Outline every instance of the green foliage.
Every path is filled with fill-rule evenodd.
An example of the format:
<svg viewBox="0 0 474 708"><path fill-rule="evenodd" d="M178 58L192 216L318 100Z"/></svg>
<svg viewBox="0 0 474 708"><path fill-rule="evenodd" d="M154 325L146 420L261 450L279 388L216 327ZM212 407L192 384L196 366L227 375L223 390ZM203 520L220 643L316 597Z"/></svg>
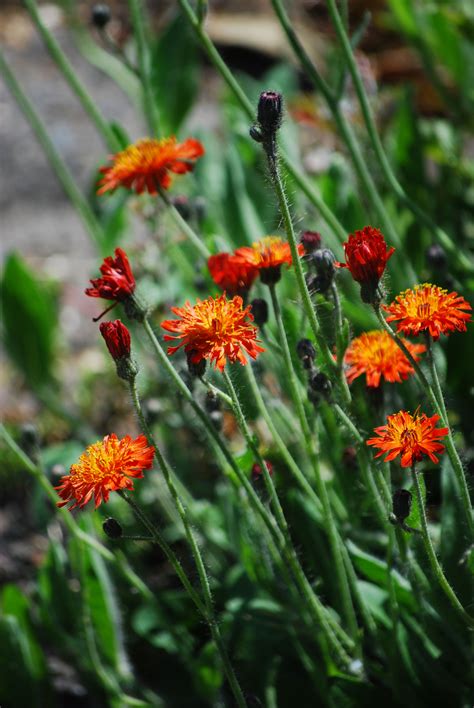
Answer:
<svg viewBox="0 0 474 708"><path fill-rule="evenodd" d="M11 358L33 389L40 390L53 381L55 351L54 347L57 324L56 304L50 290L35 275L19 254L11 253L6 260L1 281L3 328L2 336L7 350Z"/></svg>

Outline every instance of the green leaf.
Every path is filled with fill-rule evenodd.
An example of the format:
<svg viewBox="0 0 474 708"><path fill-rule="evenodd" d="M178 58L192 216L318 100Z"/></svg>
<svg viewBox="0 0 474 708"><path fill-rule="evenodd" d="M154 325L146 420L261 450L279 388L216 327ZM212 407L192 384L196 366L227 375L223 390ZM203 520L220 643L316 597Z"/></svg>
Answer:
<svg viewBox="0 0 474 708"><path fill-rule="evenodd" d="M42 684L35 672L31 660L31 643L22 629L21 624L15 616L7 615L0 618L0 701L2 706L28 706L32 708L41 708L43 688Z"/></svg>
<svg viewBox="0 0 474 708"><path fill-rule="evenodd" d="M412 484L411 490L412 496L412 504L410 514L406 519L405 522L408 526L419 529L421 528L421 521L420 510L417 497L416 490ZM426 502L426 487L423 474L419 472L416 472L419 483L424 505Z"/></svg>
<svg viewBox="0 0 474 708"><path fill-rule="evenodd" d="M81 565L81 582L84 598L94 631L97 644L102 655L122 678L128 678L130 674L130 669L124 646L121 618L114 587L104 560L95 550L83 544L80 551L83 555L83 561ZM91 528L85 529L90 532Z"/></svg>
<svg viewBox="0 0 474 708"><path fill-rule="evenodd" d="M379 586L388 590L388 573L386 563L378 558L362 550L352 542L348 542L348 549L356 569L369 580ZM398 602L411 609L416 608L416 602L409 582L396 571L392 569L391 573Z"/></svg>
<svg viewBox="0 0 474 708"><path fill-rule="evenodd" d="M165 134L178 132L194 102L195 97L199 89L198 70L199 65L194 37L189 25L179 13L162 33L152 52L152 82L161 122L161 126Z"/></svg>
<svg viewBox="0 0 474 708"><path fill-rule="evenodd" d="M35 276L22 258L17 253L11 253L6 259L1 285L3 307L3 338L7 352L15 364L21 370L31 388L38 389L52 382L54 358L54 341L57 324L57 314L53 299L48 290Z"/></svg>

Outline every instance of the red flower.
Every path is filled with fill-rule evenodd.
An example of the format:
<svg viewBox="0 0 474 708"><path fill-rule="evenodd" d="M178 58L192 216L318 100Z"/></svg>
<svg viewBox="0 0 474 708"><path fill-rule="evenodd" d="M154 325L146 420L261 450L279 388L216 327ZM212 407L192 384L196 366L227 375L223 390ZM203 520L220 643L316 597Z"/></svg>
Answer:
<svg viewBox="0 0 474 708"><path fill-rule="evenodd" d="M370 226L366 226L361 230L349 235L348 240L344 245L346 263L336 263L338 267L349 269L354 279L361 284L365 284L376 287L384 272L387 262L395 250L393 247L387 249L387 245L381 232L377 229Z"/></svg>
<svg viewBox="0 0 474 708"><path fill-rule="evenodd" d="M130 357L131 345L131 339L129 331L125 325L119 320L114 321L104 322L100 324L100 331L104 339L108 349L113 359L117 361L125 357Z"/></svg>
<svg viewBox="0 0 474 708"><path fill-rule="evenodd" d="M256 268L260 275L261 282L265 284L275 284L280 278L281 266L284 264L291 266L293 261L289 243L276 236L267 236L255 243L250 247L242 247L236 250L234 255L241 262L245 264L251 265ZM303 244L299 243L297 247L298 255L303 256L305 252Z"/></svg>
<svg viewBox="0 0 474 708"><path fill-rule="evenodd" d="M113 165L103 167L99 170L105 176L100 180L98 194L114 190L120 186L135 190L139 194L147 191L152 195L157 194L157 186L166 189L171 185L172 179L170 173L183 174L193 170L194 166L193 161L200 157L204 154L204 148L198 140L189 138L182 143L177 143L176 138L172 137L160 139L143 139L111 157Z"/></svg>
<svg viewBox="0 0 474 708"><path fill-rule="evenodd" d="M103 440L90 445L80 457L78 463L71 466L69 474L63 476L60 481L60 485L55 487L62 501L57 504L58 508L67 505L70 501L74 502L70 508L71 510L78 506L82 508L94 497L96 509L102 502L108 502L110 492L126 489L133 490L133 479L142 478L144 469L149 469L153 466L154 448L149 446L145 436L141 435L134 440L128 435L119 440L115 434L105 436Z"/></svg>
<svg viewBox="0 0 474 708"><path fill-rule="evenodd" d="M87 288L84 292L89 296L94 297L98 297L118 302L122 302L133 294L135 289L136 284L127 255L121 248L115 248L115 259L110 256L105 258L103 263L100 268L101 277L90 281L93 287Z"/></svg>
<svg viewBox="0 0 474 708"><path fill-rule="evenodd" d="M387 417L387 425L378 427L374 431L378 436L368 440L366 444L381 449L376 458L387 453L385 461L390 461L401 455L401 467L411 467L426 455L436 464L439 460L435 455L444 452L444 446L437 441L450 433L448 428L439 429L434 426L440 418L437 414L429 417L424 414L416 413L412 416L409 412L401 411Z"/></svg>
<svg viewBox="0 0 474 708"><path fill-rule="evenodd" d="M261 477L263 477L263 471L261 465L258 463L254 463L251 471L253 482L257 481ZM265 464L270 476L273 476L273 466L271 462L267 460L264 460Z"/></svg>
<svg viewBox="0 0 474 708"><path fill-rule="evenodd" d="M441 334L448 334L454 331L466 332L466 323L471 320L471 305L462 297L455 292L448 293L448 291L438 286L425 283L403 292L397 296L394 302L383 308L390 314L386 322L397 321L397 331L409 335L417 335L421 332L428 332L433 339L438 339Z"/></svg>
<svg viewBox="0 0 474 708"><path fill-rule="evenodd" d="M190 363L197 364L203 359L211 360L219 370L223 371L228 359L232 363L238 361L242 364L246 364L247 360L243 350L255 359L264 349L257 344L257 328L250 323L254 320L249 307L243 309L242 297L235 296L231 301L223 295L215 298L211 297L204 301L198 301L193 307L188 301L183 308L172 308L172 312L181 319L167 320L161 323L162 328L177 335L177 338L183 340L178 346L168 347L168 354L173 354L183 346L190 355ZM165 334L164 341L172 341L176 338Z"/></svg>
<svg viewBox="0 0 474 708"><path fill-rule="evenodd" d="M232 254L224 253L209 256L208 263L208 269L215 283L224 291L232 295L241 293L248 290L251 286L258 274L258 270L253 264L243 261Z"/></svg>

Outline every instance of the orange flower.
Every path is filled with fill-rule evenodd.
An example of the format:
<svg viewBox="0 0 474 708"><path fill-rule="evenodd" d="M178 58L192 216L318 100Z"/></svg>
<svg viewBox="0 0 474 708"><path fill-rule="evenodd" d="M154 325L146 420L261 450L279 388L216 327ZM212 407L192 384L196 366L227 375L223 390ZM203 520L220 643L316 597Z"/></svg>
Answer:
<svg viewBox="0 0 474 708"><path fill-rule="evenodd" d="M159 140L147 138L129 146L124 150L112 156L113 165L101 167L100 171L104 176L99 183L98 195L113 190L120 186L135 190L138 195L147 190L151 195L157 194L157 186L167 190L173 180L170 173L183 174L193 170L194 166L193 161L205 154L201 143L193 138L189 138L182 143L177 143L176 138L173 136Z"/></svg>
<svg viewBox="0 0 474 708"><path fill-rule="evenodd" d="M345 354L345 363L349 365L346 375L350 384L359 376L366 374L366 385L370 387L378 387L382 378L391 383L400 382L406 379L414 370L409 361L387 332L380 330L374 330L362 334L352 340ZM418 355L427 349L424 345L411 343L406 340L402 340L413 356L418 362Z"/></svg>
<svg viewBox="0 0 474 708"><path fill-rule="evenodd" d="M257 269L274 268L286 263L289 267L292 263L292 257L289 243L276 236L267 236L255 243L250 247L241 247L235 251L235 256L244 261L253 264ZM299 256L304 255L304 248L303 244L298 244L298 250Z"/></svg>
<svg viewBox="0 0 474 708"><path fill-rule="evenodd" d="M153 447L148 446L146 437L142 434L134 440L128 435L119 440L115 434L105 436L103 440L90 445L80 457L78 463L72 465L69 474L62 477L59 486L55 487L62 500L56 506L61 507L67 505L70 501L74 502L70 508L83 507L94 497L95 508L108 501L110 492L124 489L133 490L133 478L143 478L143 470L152 468L153 463L154 451Z"/></svg>
<svg viewBox="0 0 474 708"><path fill-rule="evenodd" d="M365 444L379 448L380 452L375 457L388 453L384 461L391 461L401 454L401 464L403 468L413 466L415 462L421 460L425 454L434 462L438 462L437 454L444 452L444 446L438 440L446 436L449 432L448 428L436 428L435 425L440 418L437 414L430 417L423 413L420 415L417 411L413 416L404 410L387 417L387 425L378 427L374 431L379 437L370 438Z"/></svg>
<svg viewBox="0 0 474 708"><path fill-rule="evenodd" d="M175 320L166 320L161 324L162 328L177 335L177 338L183 340L178 346L168 347L168 354L173 354L183 345L186 352L191 352L191 363L199 363L203 358L214 362L216 368L223 371L228 359L232 363L238 361L245 365L247 361L243 349L254 359L265 350L257 344L257 328L250 323L253 319L250 306L243 309L243 301L239 295L229 301L224 294L215 298L211 297L203 301L198 300L193 307L188 301L183 308L172 308L172 312L181 319ZM165 341L174 341L174 336L165 335Z"/></svg>
<svg viewBox="0 0 474 708"><path fill-rule="evenodd" d="M397 331L410 335L416 335L427 330L434 340L439 338L440 334L447 334L455 330L466 331L466 323L471 320L471 315L468 311L472 309L469 303L455 292L448 293L448 291L436 285L426 283L407 290L397 296L394 302L384 308L391 315L386 318L388 322L397 321Z"/></svg>
<svg viewBox="0 0 474 708"><path fill-rule="evenodd" d="M208 260L208 269L214 281L222 290L227 292L232 295L241 293L249 289L258 274L258 270L253 264L243 261L232 254L224 253L220 253L215 255L210 256Z"/></svg>

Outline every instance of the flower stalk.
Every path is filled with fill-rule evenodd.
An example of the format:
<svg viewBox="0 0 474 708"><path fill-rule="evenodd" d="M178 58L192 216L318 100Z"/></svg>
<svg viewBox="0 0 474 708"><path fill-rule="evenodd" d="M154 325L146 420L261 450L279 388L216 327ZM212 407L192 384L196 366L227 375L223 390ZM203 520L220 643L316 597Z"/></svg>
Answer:
<svg viewBox="0 0 474 708"><path fill-rule="evenodd" d="M231 663L224 644L214 610L212 594L208 576L199 546L194 534L185 508L173 482L172 471L169 465L155 441L153 435L143 412L138 393L135 378L128 383L134 408L140 422L141 427L153 448L168 489L171 495L184 527L187 540L194 558L204 599L204 608L201 603L198 607L209 625L210 631L217 648L228 680L237 705L241 708L245 708L247 704Z"/></svg>
<svg viewBox="0 0 474 708"><path fill-rule="evenodd" d="M415 466L413 466L411 471L419 508L422 531L422 536L424 547L430 563L433 573L439 585L458 614L468 626L474 628L474 618L469 615L465 610L443 572L434 549L429 532L426 515L425 507L422 493Z"/></svg>

